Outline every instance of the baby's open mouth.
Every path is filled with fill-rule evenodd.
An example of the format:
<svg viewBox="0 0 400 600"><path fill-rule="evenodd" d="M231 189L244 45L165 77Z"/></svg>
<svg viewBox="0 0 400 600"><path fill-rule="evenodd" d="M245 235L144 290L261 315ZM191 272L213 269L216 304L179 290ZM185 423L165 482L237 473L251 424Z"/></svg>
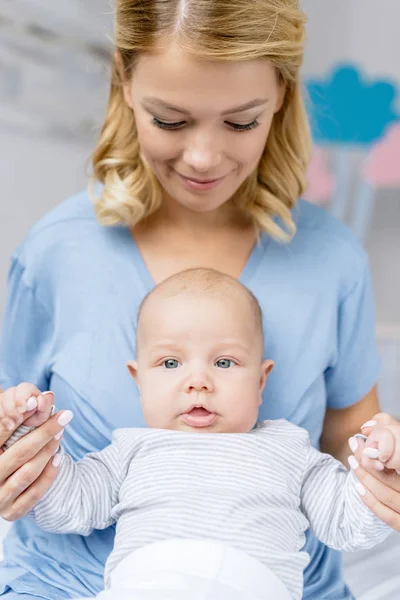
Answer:
<svg viewBox="0 0 400 600"><path fill-rule="evenodd" d="M209 426L213 423L217 416L217 414L209 411L208 409L202 406L195 406L190 409L185 413L182 416L185 423L193 427L205 427Z"/></svg>

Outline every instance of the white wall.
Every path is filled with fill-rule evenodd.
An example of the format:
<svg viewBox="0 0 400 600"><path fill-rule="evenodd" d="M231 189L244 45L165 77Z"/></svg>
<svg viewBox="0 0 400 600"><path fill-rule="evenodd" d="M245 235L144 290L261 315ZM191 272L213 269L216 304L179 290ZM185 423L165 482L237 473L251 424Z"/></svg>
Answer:
<svg viewBox="0 0 400 600"><path fill-rule="evenodd" d="M0 174L1 189L0 212L0 316L4 308L6 274L11 252L20 242L35 221L62 200L86 185L85 164L91 152L103 115L107 98L108 77L106 63L103 54L109 44L107 37L112 31L111 1L107 0L65 0L54 3L47 0L15 0L0 4Z"/></svg>
<svg viewBox="0 0 400 600"><path fill-rule="evenodd" d="M303 8L308 16L308 41L305 64L305 73L312 75L319 75L332 65L340 61L356 62L368 69L368 73L372 76L382 76L400 81L400 65L399 61L400 49L399 33L400 4L398 0L300 0Z"/></svg>
<svg viewBox="0 0 400 600"><path fill-rule="evenodd" d="M5 281L10 255L14 248L22 241L30 227L44 214L64 198L82 188L86 185L85 162L90 153L90 146L65 142L65 141L28 137L10 132L1 131L0 136L1 153L0 168L1 195L0 214L0 313L4 306L5 296Z"/></svg>

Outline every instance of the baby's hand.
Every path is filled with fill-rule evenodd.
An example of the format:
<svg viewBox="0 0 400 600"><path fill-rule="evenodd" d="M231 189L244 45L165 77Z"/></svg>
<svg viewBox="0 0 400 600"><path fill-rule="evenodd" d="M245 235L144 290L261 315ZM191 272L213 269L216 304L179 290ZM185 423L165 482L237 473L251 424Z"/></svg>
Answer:
<svg viewBox="0 0 400 600"><path fill-rule="evenodd" d="M367 459L372 459L377 470L384 470L385 466L388 469L400 470L400 433L398 425L394 426L390 425L376 424L371 430L365 443L365 447L363 451L363 456ZM369 467L371 465L367 464L365 466Z"/></svg>
<svg viewBox="0 0 400 600"><path fill-rule="evenodd" d="M22 424L27 426L36 428L48 420L51 414L54 400L54 396L52 392L46 392L42 394L36 387L28 383L23 383L15 387L8 389L0 395L0 426L3 431L12 432Z"/></svg>

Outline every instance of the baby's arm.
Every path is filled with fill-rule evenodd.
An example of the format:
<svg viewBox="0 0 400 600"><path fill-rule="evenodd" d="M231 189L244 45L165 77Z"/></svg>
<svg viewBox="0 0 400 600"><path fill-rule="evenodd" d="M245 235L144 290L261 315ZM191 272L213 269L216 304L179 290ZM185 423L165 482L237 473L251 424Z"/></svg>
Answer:
<svg viewBox="0 0 400 600"><path fill-rule="evenodd" d="M113 523L112 510L117 503L121 480L121 466L118 447L116 441L100 452L89 454L76 463L69 455L61 451L60 456L61 462L56 479L42 500L30 511L29 516L33 517L40 527L54 533L73 533L83 535L88 535L95 529L105 529Z"/></svg>
<svg viewBox="0 0 400 600"><path fill-rule="evenodd" d="M378 519L364 504L361 500L357 487L358 480L352 472L348 472L342 464L329 455L320 453L310 446L307 453L307 462L301 492L301 507L310 524L311 530L318 539L327 545L337 550L352 551L370 547L384 540L390 534L391 529Z"/></svg>
<svg viewBox="0 0 400 600"><path fill-rule="evenodd" d="M121 482L119 452L115 442L101 452L89 454L77 463L60 448L58 455L61 462L56 479L41 501L29 512L29 516L33 518L41 528L56 533L72 533L84 535L89 535L93 529L104 529L113 523L111 512L116 503ZM3 448L5 451L35 427L20 425Z"/></svg>

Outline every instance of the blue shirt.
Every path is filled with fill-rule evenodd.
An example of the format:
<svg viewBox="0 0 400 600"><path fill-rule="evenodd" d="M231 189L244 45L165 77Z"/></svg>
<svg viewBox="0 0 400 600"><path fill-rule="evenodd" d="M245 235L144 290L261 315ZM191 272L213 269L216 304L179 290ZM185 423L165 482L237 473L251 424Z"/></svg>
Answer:
<svg viewBox="0 0 400 600"><path fill-rule="evenodd" d="M122 427L145 427L137 388L125 365L135 354L135 331L137 310L144 295L155 286L127 226L103 227L97 223L88 195L86 191L62 203L40 221L13 255L9 277L9 290L0 348L0 386L4 389L28 380L43 390L53 390L58 409L71 409L75 416L62 438L66 449L76 460L89 452L104 448L110 442L112 430ZM281 244L264 235L255 247L241 275L241 281L258 297L264 316L266 357L274 359L276 366L267 382L260 411L260 419L284 418L308 430L314 445L318 446L326 408L342 409L358 402L377 382L379 363L375 339L373 302L367 257L350 232L327 212L300 200L293 213L298 233L288 245ZM9 589L52 600L97 594L102 588L104 563L113 545L114 528L96 532L87 537L51 534L39 530L32 520L26 518L15 523L5 542L5 560L0 567L0 595ZM308 536L306 549L311 555L311 562L305 573L305 598L309 600L352 598L343 583L339 555Z"/></svg>

